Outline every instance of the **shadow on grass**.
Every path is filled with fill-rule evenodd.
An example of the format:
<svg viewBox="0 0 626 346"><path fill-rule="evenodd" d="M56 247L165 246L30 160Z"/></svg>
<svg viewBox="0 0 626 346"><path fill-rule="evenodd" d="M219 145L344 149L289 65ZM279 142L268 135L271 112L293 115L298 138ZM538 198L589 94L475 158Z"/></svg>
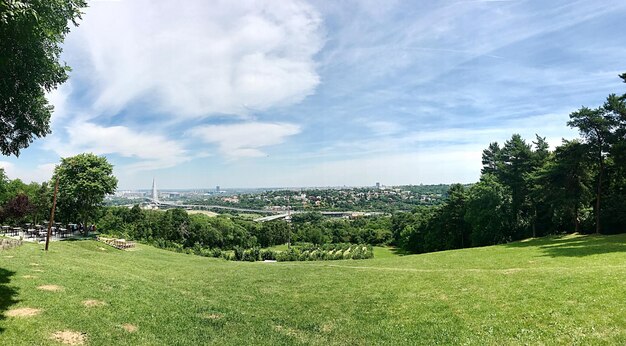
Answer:
<svg viewBox="0 0 626 346"><path fill-rule="evenodd" d="M4 312L8 310L10 306L18 302L19 301L15 299L17 295L17 290L14 288L9 286L11 276L15 275L15 272L0 268L0 321L6 319ZM0 327L0 333L4 332L4 328Z"/></svg>
<svg viewBox="0 0 626 346"><path fill-rule="evenodd" d="M515 248L532 247L536 247L550 257L582 257L599 254L603 254L621 252L626 252L626 235L609 236L597 235L585 235L577 236L568 235L564 236L553 236L506 244L507 247Z"/></svg>
<svg viewBox="0 0 626 346"><path fill-rule="evenodd" d="M412 255L413 253L398 247L391 247L389 251L395 255L399 256Z"/></svg>

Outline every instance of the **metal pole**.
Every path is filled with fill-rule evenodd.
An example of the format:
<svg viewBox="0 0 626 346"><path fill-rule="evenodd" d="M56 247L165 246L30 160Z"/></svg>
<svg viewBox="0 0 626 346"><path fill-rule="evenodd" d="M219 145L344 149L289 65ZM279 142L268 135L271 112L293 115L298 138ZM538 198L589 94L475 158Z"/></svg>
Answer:
<svg viewBox="0 0 626 346"><path fill-rule="evenodd" d="M49 243L51 235L51 229L54 221L54 217L56 205L58 188L59 180L58 175L55 183L55 187L53 200L53 204L51 212L51 216L47 233L46 241L45 246L45 251L48 251Z"/></svg>

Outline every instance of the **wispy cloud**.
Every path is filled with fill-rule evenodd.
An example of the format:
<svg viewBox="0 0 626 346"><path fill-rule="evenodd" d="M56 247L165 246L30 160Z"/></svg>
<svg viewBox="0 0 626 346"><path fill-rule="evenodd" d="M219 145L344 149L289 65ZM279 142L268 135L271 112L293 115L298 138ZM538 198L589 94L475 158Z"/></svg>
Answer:
<svg viewBox="0 0 626 346"><path fill-rule="evenodd" d="M123 126L115 126L107 127L87 122L73 123L66 128L67 134L64 140L58 136L53 138L46 143L48 149L53 150L63 157L71 156L83 152L89 152L100 155L108 155L115 154L125 158L131 158L138 161L126 168L147 170L171 167L192 159L192 155L185 149L181 143L159 134L139 132Z"/></svg>
<svg viewBox="0 0 626 346"><path fill-rule="evenodd" d="M289 0L278 2L185 1L185 7L175 2L157 2L146 0L94 3L86 12L83 23L68 39L68 45L73 50L67 57L85 67L75 75L88 85L97 112L116 113L133 103L142 102L145 109L165 113L172 117L203 117L218 114L244 115L254 111L294 104L313 92L319 81L313 57L322 46L321 18L313 8L302 0Z"/></svg>
<svg viewBox="0 0 626 346"><path fill-rule="evenodd" d="M39 182L39 183L50 180L54 171L56 165L53 163L38 164L34 169L28 169L20 166L13 162L5 161L0 161L0 168L4 169L7 176L11 179L19 179L26 183L33 182Z"/></svg>
<svg viewBox="0 0 626 346"><path fill-rule="evenodd" d="M217 144L220 151L223 155L231 158L254 157L260 157L268 155L260 149L283 143L287 137L295 135L301 131L298 125L287 123L272 123L250 122L248 123L243 123L224 125L207 125L197 127L189 131L191 135L198 138L206 143Z"/></svg>

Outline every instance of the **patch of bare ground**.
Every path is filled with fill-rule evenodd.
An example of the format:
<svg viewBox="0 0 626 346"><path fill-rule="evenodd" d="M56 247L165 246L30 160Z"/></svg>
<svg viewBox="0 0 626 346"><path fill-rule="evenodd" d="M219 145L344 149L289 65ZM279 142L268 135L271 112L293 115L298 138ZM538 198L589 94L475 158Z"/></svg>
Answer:
<svg viewBox="0 0 626 346"><path fill-rule="evenodd" d="M95 307L99 307L107 305L106 302L98 300L86 300L82 302L85 307L90 307L88 308Z"/></svg>
<svg viewBox="0 0 626 346"><path fill-rule="evenodd" d="M329 333L333 331L334 327L335 326L331 323L326 323L322 325L320 329L323 333Z"/></svg>
<svg viewBox="0 0 626 346"><path fill-rule="evenodd" d="M56 285L44 285L36 287L38 288L38 289L46 291L57 292L62 290L64 289L60 286Z"/></svg>
<svg viewBox="0 0 626 346"><path fill-rule="evenodd" d="M29 275L23 275L22 278L27 279L32 279L37 278L37 276Z"/></svg>
<svg viewBox="0 0 626 346"><path fill-rule="evenodd" d="M10 258L8 259L13 258L15 257L11 255L6 255L8 256L2 256L5 258Z"/></svg>
<svg viewBox="0 0 626 346"><path fill-rule="evenodd" d="M45 272L43 270L39 269L34 269L31 271L36 272Z"/></svg>
<svg viewBox="0 0 626 346"><path fill-rule="evenodd" d="M128 324L123 324L122 327L125 330L130 333L136 332L138 329L138 327L132 324L130 324L126 323Z"/></svg>
<svg viewBox="0 0 626 346"><path fill-rule="evenodd" d="M35 316L41 313L41 309L29 308L16 308L18 309L14 309L7 311L6 315L9 317L30 317Z"/></svg>
<svg viewBox="0 0 626 346"><path fill-rule="evenodd" d="M51 339L67 345L81 345L85 344L86 340L86 335L87 334L69 330L63 331L58 331L52 334Z"/></svg>
<svg viewBox="0 0 626 346"><path fill-rule="evenodd" d="M39 264L37 263L29 263L30 266L39 266Z"/></svg>
<svg viewBox="0 0 626 346"><path fill-rule="evenodd" d="M206 319L215 320L221 319L223 316L223 315L216 313L204 313L206 314L202 314L201 316Z"/></svg>

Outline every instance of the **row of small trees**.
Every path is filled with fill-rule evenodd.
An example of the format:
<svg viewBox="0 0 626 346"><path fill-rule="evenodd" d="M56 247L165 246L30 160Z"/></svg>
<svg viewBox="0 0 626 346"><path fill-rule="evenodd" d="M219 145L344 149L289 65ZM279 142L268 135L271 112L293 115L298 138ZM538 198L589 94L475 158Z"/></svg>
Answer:
<svg viewBox="0 0 626 346"><path fill-rule="evenodd" d="M550 151L545 139L539 136L530 144L517 134L501 146L497 143L492 143L483 152L482 159L483 167L480 181L467 189L460 185L453 185L449 191L446 205L436 208L418 208L413 212L393 216L392 227L395 242L409 251L422 252L495 244L528 237L567 232L617 233L626 231L626 94L621 96L611 94L602 106L593 109L584 107L570 114L568 125L579 130L581 139L565 140L554 151ZM626 83L626 73L621 76Z"/></svg>

